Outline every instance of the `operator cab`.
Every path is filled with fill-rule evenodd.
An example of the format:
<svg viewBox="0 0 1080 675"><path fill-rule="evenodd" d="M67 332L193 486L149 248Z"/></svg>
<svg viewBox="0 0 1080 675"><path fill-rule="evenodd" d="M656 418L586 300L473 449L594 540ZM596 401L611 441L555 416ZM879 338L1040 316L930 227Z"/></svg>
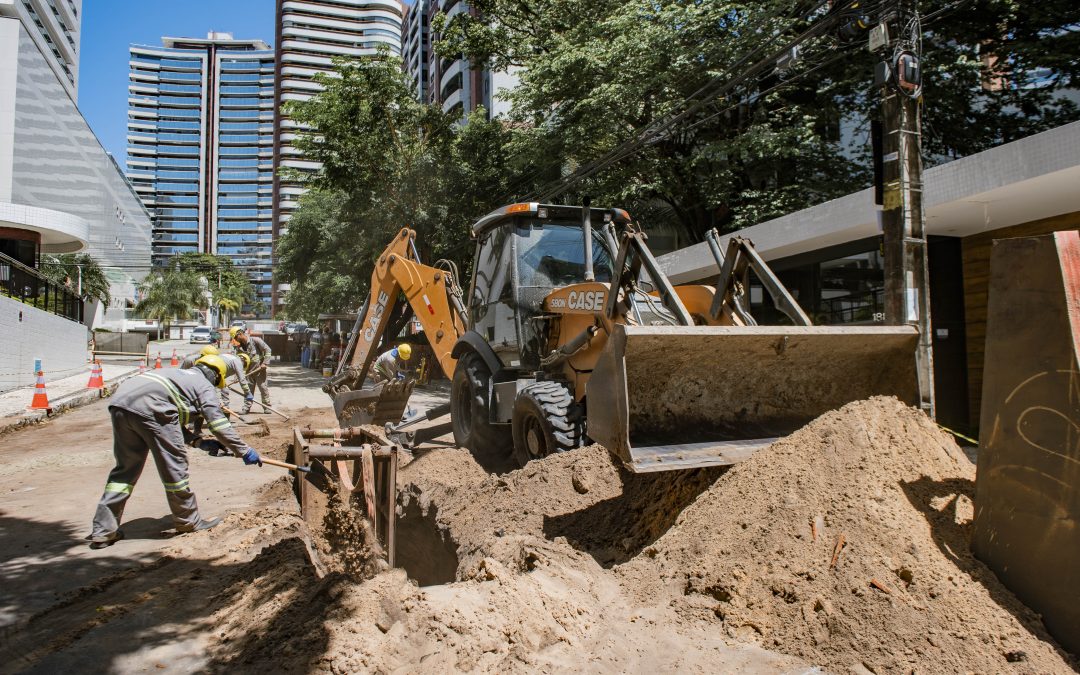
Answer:
<svg viewBox="0 0 1080 675"><path fill-rule="evenodd" d="M542 205L534 202L509 205L487 215L472 226L473 235L478 241L473 267L473 280L467 301L470 326L484 337L507 368L529 370L538 368L541 351L546 339L542 307L543 300L552 290L585 281L586 271L581 206ZM612 278L614 234L611 228L620 229L631 221L624 210L591 208L592 240L592 266L596 282L609 282Z"/></svg>

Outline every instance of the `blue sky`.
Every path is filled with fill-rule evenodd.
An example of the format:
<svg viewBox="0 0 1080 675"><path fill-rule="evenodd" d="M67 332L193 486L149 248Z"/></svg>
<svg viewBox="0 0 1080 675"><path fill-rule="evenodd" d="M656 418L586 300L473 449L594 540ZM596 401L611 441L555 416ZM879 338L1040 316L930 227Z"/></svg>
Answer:
<svg viewBox="0 0 1080 675"><path fill-rule="evenodd" d="M129 44L160 45L161 36L204 37L208 31L232 32L237 39L261 39L273 44L275 0L83 0L78 101L83 115L104 146L123 165L125 159Z"/></svg>

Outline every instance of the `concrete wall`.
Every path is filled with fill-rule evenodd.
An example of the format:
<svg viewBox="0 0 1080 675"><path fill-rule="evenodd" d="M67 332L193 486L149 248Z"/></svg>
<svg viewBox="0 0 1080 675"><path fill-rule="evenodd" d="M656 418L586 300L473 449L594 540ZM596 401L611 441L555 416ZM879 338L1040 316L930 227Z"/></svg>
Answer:
<svg viewBox="0 0 1080 675"><path fill-rule="evenodd" d="M0 392L27 385L32 385L36 380L33 372L35 359L40 357L45 374L46 382L80 373L86 368L88 333L86 326L0 295L0 335L21 337L16 340L5 338L4 357L0 363Z"/></svg>

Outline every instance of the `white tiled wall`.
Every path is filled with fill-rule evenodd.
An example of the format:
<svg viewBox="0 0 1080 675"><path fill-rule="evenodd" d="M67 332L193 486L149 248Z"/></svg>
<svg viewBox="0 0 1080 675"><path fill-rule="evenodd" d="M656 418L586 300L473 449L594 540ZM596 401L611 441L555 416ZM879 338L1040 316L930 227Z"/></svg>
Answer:
<svg viewBox="0 0 1080 675"><path fill-rule="evenodd" d="M0 296L0 336L4 336L0 344L0 392L34 383L36 379L33 371L35 359L41 359L47 381L74 375L85 369L87 361L88 331L84 325L38 309L7 297ZM10 339L16 335L20 339Z"/></svg>

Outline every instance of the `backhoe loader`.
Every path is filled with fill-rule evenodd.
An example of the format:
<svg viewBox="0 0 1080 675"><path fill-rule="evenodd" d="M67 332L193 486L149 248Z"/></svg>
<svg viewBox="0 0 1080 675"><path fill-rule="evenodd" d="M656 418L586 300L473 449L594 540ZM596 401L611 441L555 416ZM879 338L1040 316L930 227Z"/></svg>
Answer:
<svg viewBox="0 0 1080 675"><path fill-rule="evenodd" d="M371 296L360 313L345 359L328 385L341 425L398 421L412 385L392 383L362 388L376 349L387 348L411 314L418 319L441 367L452 378L449 414L456 443L482 455L512 452L519 464L594 441L603 445L633 472L646 472L734 464L831 409L874 395L892 395L913 405L917 399L915 356L917 330L907 326L815 327L746 239L732 237L724 251L714 230L706 237L720 272L716 285L671 285L625 210L524 203L501 207L472 225L476 246L468 295L463 297L454 268L444 261L427 267L416 257L413 231L404 228L379 259L372 277ZM792 326L757 326L748 308L750 270Z"/></svg>

